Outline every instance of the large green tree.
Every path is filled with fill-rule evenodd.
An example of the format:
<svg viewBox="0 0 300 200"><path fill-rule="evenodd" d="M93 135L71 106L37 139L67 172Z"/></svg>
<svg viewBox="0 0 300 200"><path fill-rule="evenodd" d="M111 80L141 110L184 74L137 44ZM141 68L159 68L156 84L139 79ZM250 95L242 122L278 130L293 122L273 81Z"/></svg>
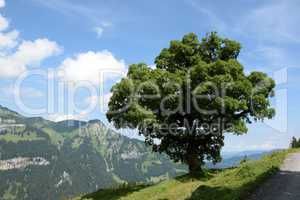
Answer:
<svg viewBox="0 0 300 200"><path fill-rule="evenodd" d="M238 42L220 37L214 31L199 41L194 33L186 34L181 41L171 41L169 48L164 48L155 60L156 67L152 68L143 63L130 65L127 76L113 86L107 117L117 128L130 128L137 129L141 135L145 136L145 142L153 147L154 151L167 153L175 162L180 161L186 163L192 173L199 171L206 160L217 162L221 160L220 152L224 144L224 133L230 133L239 135L247 132L246 124L255 121L261 121L265 118L272 118L276 112L270 106L269 99L274 95L275 82L264 73L260 72L253 72L248 75L244 73L244 69L238 58L242 46Z"/></svg>

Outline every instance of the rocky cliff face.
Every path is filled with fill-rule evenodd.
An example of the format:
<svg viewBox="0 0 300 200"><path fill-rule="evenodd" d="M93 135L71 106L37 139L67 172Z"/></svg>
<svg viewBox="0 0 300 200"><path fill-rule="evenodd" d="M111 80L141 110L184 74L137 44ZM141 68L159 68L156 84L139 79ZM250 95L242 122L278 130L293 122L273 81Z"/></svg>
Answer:
<svg viewBox="0 0 300 200"><path fill-rule="evenodd" d="M60 199L85 193L89 193L99 189L126 182L145 182L154 181L173 176L185 170L182 166L174 164L164 155L154 154L145 146L143 142L125 137L105 127L102 122L95 120L89 122L73 121L66 121L56 123L39 118L27 118L0 106L0 199L36 200L45 199Z"/></svg>

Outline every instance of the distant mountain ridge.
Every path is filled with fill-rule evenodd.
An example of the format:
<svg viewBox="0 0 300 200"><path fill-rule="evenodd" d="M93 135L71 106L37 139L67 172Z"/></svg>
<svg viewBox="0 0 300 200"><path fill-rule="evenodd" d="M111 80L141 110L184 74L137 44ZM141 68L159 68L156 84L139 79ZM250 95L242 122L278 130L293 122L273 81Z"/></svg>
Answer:
<svg viewBox="0 0 300 200"><path fill-rule="evenodd" d="M256 151L244 151L232 153L223 153L222 155L223 159L222 162L216 164L208 163L205 165L209 168L222 169L234 167L239 165L242 160L247 159L254 160L258 160L262 158L263 156L271 154L274 150L260 150Z"/></svg>
<svg viewBox="0 0 300 200"><path fill-rule="evenodd" d="M47 199L51 200L64 198L86 193L92 192L100 188L104 188L125 182L149 182L167 178L185 172L186 168L184 166L175 164L169 160L167 156L153 153L143 142L135 139L131 139L121 135L108 128L99 120L92 120L87 122L72 120L57 122L49 121L39 117L28 118L21 115L4 107L0 106L0 199L33 200Z"/></svg>

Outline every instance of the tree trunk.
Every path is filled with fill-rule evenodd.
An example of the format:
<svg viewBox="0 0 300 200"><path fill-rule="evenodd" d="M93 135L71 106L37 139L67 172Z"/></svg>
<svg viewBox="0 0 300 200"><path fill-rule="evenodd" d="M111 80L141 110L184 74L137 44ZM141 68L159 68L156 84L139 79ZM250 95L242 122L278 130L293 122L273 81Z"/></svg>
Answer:
<svg viewBox="0 0 300 200"><path fill-rule="evenodd" d="M187 163L189 167L189 173L192 174L198 174L202 173L201 162L198 156L199 155L192 153L194 154L189 154L188 156Z"/></svg>

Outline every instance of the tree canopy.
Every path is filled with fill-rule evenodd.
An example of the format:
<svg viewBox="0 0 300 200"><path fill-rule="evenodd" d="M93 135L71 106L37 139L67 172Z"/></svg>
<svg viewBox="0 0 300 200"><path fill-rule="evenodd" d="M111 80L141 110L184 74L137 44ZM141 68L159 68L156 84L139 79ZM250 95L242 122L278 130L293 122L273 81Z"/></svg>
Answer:
<svg viewBox="0 0 300 200"><path fill-rule="evenodd" d="M298 139L295 137L293 137L290 145L291 148L300 148L300 138Z"/></svg>
<svg viewBox="0 0 300 200"><path fill-rule="evenodd" d="M206 160L217 162L221 160L220 152L224 144L224 133L230 133L239 135L247 133L247 128L246 124L255 121L260 121L274 116L275 112L270 103L270 99L274 94L275 82L263 72L253 72L247 75L238 59L241 48L241 44L236 41L220 37L217 33L213 32L208 34L199 42L197 35L192 33L185 35L182 40L171 41L169 47L162 50L155 60L156 67L152 68L143 63L134 64L130 66L126 77L111 88L112 96L109 103L108 120L118 128L130 128L137 129L141 135L145 136L145 142L153 147L153 151L166 153L175 161L180 161L187 164L191 172L199 170Z"/></svg>

